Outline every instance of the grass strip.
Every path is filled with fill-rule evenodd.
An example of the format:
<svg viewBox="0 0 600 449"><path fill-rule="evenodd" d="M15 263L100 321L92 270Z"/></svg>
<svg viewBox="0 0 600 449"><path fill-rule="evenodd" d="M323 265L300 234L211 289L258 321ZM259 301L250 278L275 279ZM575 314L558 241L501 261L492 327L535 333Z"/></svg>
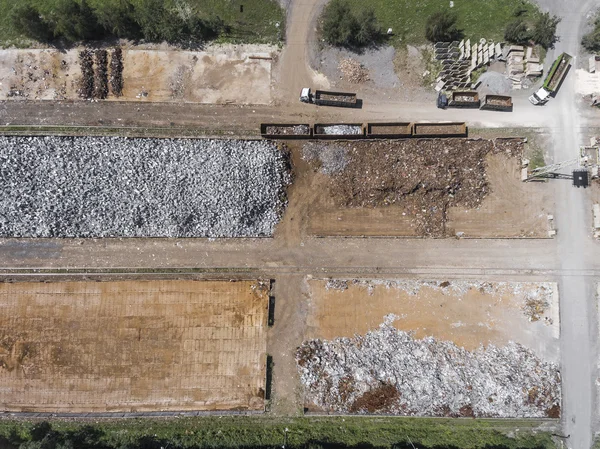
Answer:
<svg viewBox="0 0 600 449"><path fill-rule="evenodd" d="M310 417L280 418L264 415L259 417L245 416L154 419L98 420L88 422L74 421L50 421L54 440L70 440L76 447L113 448L167 447L174 448L272 448L284 446L288 448L413 448L412 444L419 448L458 448L463 449L494 448L499 449L556 448L551 432L538 430L545 422L534 420L488 420L379 417ZM29 442L36 438L40 441L40 425L30 421L0 420L0 438L12 446ZM81 441L87 441L88 445L82 445Z"/></svg>

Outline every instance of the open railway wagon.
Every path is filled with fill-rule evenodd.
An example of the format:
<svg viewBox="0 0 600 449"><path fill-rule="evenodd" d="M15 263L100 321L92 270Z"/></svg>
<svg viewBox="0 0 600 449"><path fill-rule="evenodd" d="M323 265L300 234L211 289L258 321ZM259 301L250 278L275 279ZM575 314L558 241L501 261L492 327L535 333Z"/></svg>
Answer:
<svg viewBox="0 0 600 449"><path fill-rule="evenodd" d="M454 91L448 103L448 107L463 108L469 108L478 109L480 106L480 101L478 92L472 91Z"/></svg>
<svg viewBox="0 0 600 449"><path fill-rule="evenodd" d="M508 96L496 95L486 95L483 102L481 106L481 110L487 110L504 111L509 112L513 110L512 97Z"/></svg>
<svg viewBox="0 0 600 449"><path fill-rule="evenodd" d="M261 136L264 138L275 139L308 139L312 137L312 127L308 124L261 124L260 127Z"/></svg>
<svg viewBox="0 0 600 449"><path fill-rule="evenodd" d="M313 138L320 139L356 139L365 138L366 134L365 129L362 123L341 123L337 124L333 123L334 124L315 124L313 130Z"/></svg>
<svg viewBox="0 0 600 449"><path fill-rule="evenodd" d="M406 122L387 122L385 123L367 123L366 130L366 136L369 138L404 138L411 137L413 132L413 127L412 123Z"/></svg>
<svg viewBox="0 0 600 449"><path fill-rule="evenodd" d="M413 137L467 137L467 127L465 122L439 122L437 123L414 123L413 128Z"/></svg>

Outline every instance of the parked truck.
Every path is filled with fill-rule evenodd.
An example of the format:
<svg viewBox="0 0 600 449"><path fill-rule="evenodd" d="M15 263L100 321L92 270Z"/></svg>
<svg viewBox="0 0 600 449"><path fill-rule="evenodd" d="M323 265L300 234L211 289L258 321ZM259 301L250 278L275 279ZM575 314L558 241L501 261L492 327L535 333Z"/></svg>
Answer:
<svg viewBox="0 0 600 449"><path fill-rule="evenodd" d="M572 57L566 53L562 53L553 63L547 75L541 88L528 98L530 102L535 105L543 105L549 100L550 96L556 93L559 88L569 69L571 63Z"/></svg>
<svg viewBox="0 0 600 449"><path fill-rule="evenodd" d="M358 106L357 96L355 93L335 92L316 90L313 95L310 88L303 88L301 92L300 99L301 102L310 103L326 106L348 107L353 108Z"/></svg>

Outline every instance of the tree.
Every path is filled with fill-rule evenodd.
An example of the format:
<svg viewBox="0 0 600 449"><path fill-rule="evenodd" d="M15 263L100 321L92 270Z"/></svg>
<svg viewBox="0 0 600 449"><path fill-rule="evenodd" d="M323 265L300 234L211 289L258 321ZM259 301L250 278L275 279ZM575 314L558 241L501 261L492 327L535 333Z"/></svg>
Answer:
<svg viewBox="0 0 600 449"><path fill-rule="evenodd" d="M98 22L104 29L108 33L117 37L121 38L138 39L142 37L142 33L140 27L136 22L134 16L134 7L129 0L112 0L110 1L97 2L94 11L96 17Z"/></svg>
<svg viewBox="0 0 600 449"><path fill-rule="evenodd" d="M590 52L600 52L600 15L594 20L594 29L587 34L583 36L582 40L582 44L585 49Z"/></svg>
<svg viewBox="0 0 600 449"><path fill-rule="evenodd" d="M359 24L359 28L355 38L355 43L359 46L364 46L372 44L380 39L381 35L381 29L376 17L373 7L367 7L359 12L357 19Z"/></svg>
<svg viewBox="0 0 600 449"><path fill-rule="evenodd" d="M71 42L82 40L90 40L102 38L104 33L87 1L83 0L79 3L75 0L60 0L58 1L51 17L53 24L54 37L61 37Z"/></svg>
<svg viewBox="0 0 600 449"><path fill-rule="evenodd" d="M425 33L427 39L432 42L449 42L457 40L461 37L462 33L457 27L458 16L452 12L446 12L438 11L427 18Z"/></svg>
<svg viewBox="0 0 600 449"><path fill-rule="evenodd" d="M550 14L546 12L541 15L534 25L531 36L533 40L544 48L547 49L553 48L558 39L556 35L556 29L561 20L558 16L550 16Z"/></svg>
<svg viewBox="0 0 600 449"><path fill-rule="evenodd" d="M49 40L53 37L53 33L49 25L41 16L38 10L30 4L26 3L17 3L12 9L10 13L10 20L16 32L32 39L44 42Z"/></svg>
<svg viewBox="0 0 600 449"><path fill-rule="evenodd" d="M504 35L504 39L508 42L519 45L526 45L531 38L531 34L525 21L520 19L516 19L508 24L505 30Z"/></svg>
<svg viewBox="0 0 600 449"><path fill-rule="evenodd" d="M352 13L348 4L342 0L332 0L325 8L323 12L321 26L324 39L329 44L335 46L351 46L353 39L360 27L357 20Z"/></svg>
<svg viewBox="0 0 600 449"><path fill-rule="evenodd" d="M370 45L378 41L381 36L381 30L373 9L368 7L354 14L346 0L332 0L325 8L321 17L321 32L323 37L328 44L335 46L355 48Z"/></svg>

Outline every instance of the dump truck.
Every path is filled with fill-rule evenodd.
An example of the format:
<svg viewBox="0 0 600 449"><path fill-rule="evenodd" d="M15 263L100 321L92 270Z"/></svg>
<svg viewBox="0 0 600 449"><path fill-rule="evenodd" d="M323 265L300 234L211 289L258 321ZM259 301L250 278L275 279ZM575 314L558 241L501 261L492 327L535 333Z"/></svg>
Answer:
<svg viewBox="0 0 600 449"><path fill-rule="evenodd" d="M512 97L508 96L496 95L486 95L481 105L481 109L484 110L510 111L513 109Z"/></svg>
<svg viewBox="0 0 600 449"><path fill-rule="evenodd" d="M303 88L300 97L300 101L306 103L312 103L318 105L327 106L348 107L353 108L358 106L357 96L355 93L339 92L335 92L316 90L313 95L310 88Z"/></svg>
<svg viewBox="0 0 600 449"><path fill-rule="evenodd" d="M567 73L571 63L572 57L566 53L562 53L553 63L547 75L541 88L528 98L530 102L535 105L544 105L549 99L551 95L555 95Z"/></svg>

